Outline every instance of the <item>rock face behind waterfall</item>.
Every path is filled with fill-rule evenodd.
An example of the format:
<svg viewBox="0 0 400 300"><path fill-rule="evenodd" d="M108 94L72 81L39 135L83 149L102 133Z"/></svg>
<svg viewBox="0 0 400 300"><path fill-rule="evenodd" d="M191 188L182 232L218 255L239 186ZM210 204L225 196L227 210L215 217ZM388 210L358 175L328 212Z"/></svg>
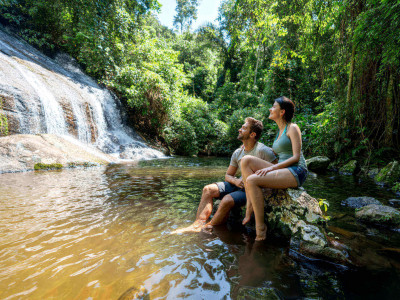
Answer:
<svg viewBox="0 0 400 300"><path fill-rule="evenodd" d="M0 30L0 114L5 115L8 121L8 133L13 134L39 134L46 133L73 137L84 143L93 145L107 153L119 153L123 147L124 158L133 159L161 157L162 153L148 147L140 137L132 130L123 125L118 99L106 89L101 87L92 79L82 72L72 58L64 54L59 54L54 60L44 55L26 43Z"/></svg>

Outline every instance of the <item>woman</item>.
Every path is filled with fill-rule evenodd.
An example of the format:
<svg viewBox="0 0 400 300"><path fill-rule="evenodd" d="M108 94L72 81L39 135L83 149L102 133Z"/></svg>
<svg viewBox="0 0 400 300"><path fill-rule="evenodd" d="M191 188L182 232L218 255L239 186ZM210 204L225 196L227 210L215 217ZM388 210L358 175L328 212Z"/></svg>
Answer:
<svg viewBox="0 0 400 300"><path fill-rule="evenodd" d="M262 188L282 189L300 187L304 182L308 173L304 157L301 150L302 145L301 132L298 126L291 122L294 114L295 107L293 102L289 99L285 97L276 98L272 107L269 109L270 113L269 118L277 123L279 131L272 147L275 153L279 156L279 160L276 165L253 156L246 156L242 158L241 165L242 174L245 186L247 202L246 216L242 224L246 224L249 220L254 209L256 228L256 241L264 240L266 237L267 227L264 222L264 201Z"/></svg>

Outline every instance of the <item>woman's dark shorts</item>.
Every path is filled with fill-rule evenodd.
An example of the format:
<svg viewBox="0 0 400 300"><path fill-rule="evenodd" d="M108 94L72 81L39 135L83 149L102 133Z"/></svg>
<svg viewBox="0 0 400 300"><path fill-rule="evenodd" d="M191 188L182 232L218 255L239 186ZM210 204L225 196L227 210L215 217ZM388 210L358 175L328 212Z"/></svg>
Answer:
<svg viewBox="0 0 400 300"><path fill-rule="evenodd" d="M216 182L217 185L219 189L220 195L221 196L217 199L221 199L225 196L229 194L234 200L235 206L240 207L246 205L246 195L245 190L238 187L230 183L226 182Z"/></svg>
<svg viewBox="0 0 400 300"><path fill-rule="evenodd" d="M307 169L304 168L299 166L291 166L287 168L290 170L290 171L294 176L298 184L298 187L302 186L304 183L307 177L308 173Z"/></svg>

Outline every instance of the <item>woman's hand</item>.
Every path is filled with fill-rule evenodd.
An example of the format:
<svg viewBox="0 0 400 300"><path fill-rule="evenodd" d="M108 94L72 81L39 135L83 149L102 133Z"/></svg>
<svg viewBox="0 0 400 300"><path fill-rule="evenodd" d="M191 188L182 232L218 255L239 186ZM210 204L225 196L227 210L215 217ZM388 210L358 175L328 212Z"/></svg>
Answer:
<svg viewBox="0 0 400 300"><path fill-rule="evenodd" d="M261 169L255 172L255 174L260 176L264 176L268 173L272 171L274 171L274 170L273 166L267 168Z"/></svg>

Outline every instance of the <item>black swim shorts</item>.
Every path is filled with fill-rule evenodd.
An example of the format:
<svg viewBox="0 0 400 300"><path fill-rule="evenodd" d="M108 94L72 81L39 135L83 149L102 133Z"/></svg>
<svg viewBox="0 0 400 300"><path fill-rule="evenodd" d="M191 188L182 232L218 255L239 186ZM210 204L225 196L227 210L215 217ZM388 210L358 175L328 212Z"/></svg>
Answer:
<svg viewBox="0 0 400 300"><path fill-rule="evenodd" d="M217 199L222 199L224 196L229 194L234 200L235 206L240 207L246 205L246 197L245 190L238 187L230 183L226 182L216 182L217 185L219 189L220 195L221 196Z"/></svg>

